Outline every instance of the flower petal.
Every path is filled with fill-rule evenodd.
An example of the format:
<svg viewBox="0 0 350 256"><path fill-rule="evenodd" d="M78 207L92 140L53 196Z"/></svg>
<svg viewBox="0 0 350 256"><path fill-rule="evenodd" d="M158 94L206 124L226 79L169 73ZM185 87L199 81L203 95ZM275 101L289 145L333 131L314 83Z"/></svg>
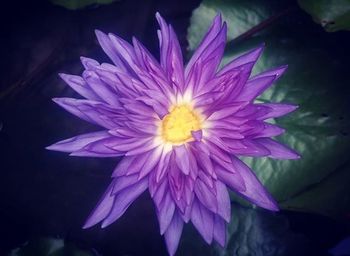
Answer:
<svg viewBox="0 0 350 256"><path fill-rule="evenodd" d="M221 247L224 247L226 243L226 224L224 220L220 217L217 215L215 215L214 218L214 225L213 238L218 242Z"/></svg>
<svg viewBox="0 0 350 256"><path fill-rule="evenodd" d="M183 221L177 212L176 211L171 222L168 228L164 234L165 239L169 255L172 256L174 255L178 247L183 227Z"/></svg>
<svg viewBox="0 0 350 256"><path fill-rule="evenodd" d="M109 186L97 205L88 218L83 227L85 229L86 229L95 225L107 217L111 210L113 206L115 197L110 194L114 185L113 181Z"/></svg>
<svg viewBox="0 0 350 256"><path fill-rule="evenodd" d="M60 73L59 76L74 90L79 94L87 99L98 101L101 101L101 98L94 93L83 78L80 76L71 75L62 73Z"/></svg>
<svg viewBox="0 0 350 256"><path fill-rule="evenodd" d="M168 75L168 79L174 83L180 90L182 93L184 88L184 76L183 59L181 50L179 42L177 37L173 29L169 24L169 27L159 13L156 13L156 17L160 27L160 33L158 33L159 40L160 46L160 59L161 65L165 71Z"/></svg>
<svg viewBox="0 0 350 256"><path fill-rule="evenodd" d="M208 244L211 244L213 237L214 219L214 215L201 204L198 200L194 200L192 207L191 221L203 238Z"/></svg>
<svg viewBox="0 0 350 256"><path fill-rule="evenodd" d="M283 145L272 139L268 138L261 138L254 140L257 142L268 149L270 152L269 157L279 159L299 159L300 157L300 155L298 153L284 145Z"/></svg>
<svg viewBox="0 0 350 256"><path fill-rule="evenodd" d="M124 189L118 193L115 197L114 203L112 208L108 215L103 221L101 227L104 228L106 227L115 221L124 214L124 213L134 200L138 197L147 189L148 185L148 179L146 178Z"/></svg>
<svg viewBox="0 0 350 256"><path fill-rule="evenodd" d="M220 75L228 71L236 68L251 62L255 63L260 56L264 48L264 45L262 45L242 55L230 62L221 69L218 73L218 75Z"/></svg>
<svg viewBox="0 0 350 256"><path fill-rule="evenodd" d="M94 132L80 135L67 139L58 142L54 144L47 147L46 148L46 149L51 150L65 152L69 152L69 153L82 149L82 148L90 143L106 138L111 137L111 135L106 131L97 131L99 132Z"/></svg>
<svg viewBox="0 0 350 256"><path fill-rule="evenodd" d="M244 181L245 187L246 189L242 191L235 191L238 193L249 201L263 208L268 209L272 211L279 211L278 206L276 202L260 182L254 173L249 167L236 157L232 157L232 162L234 167L240 174Z"/></svg>
<svg viewBox="0 0 350 256"><path fill-rule="evenodd" d="M261 104L255 104L257 105L269 108L269 111L260 117L258 118L261 120L283 116L291 112L292 112L298 108L299 107L295 105L276 103L263 103Z"/></svg>

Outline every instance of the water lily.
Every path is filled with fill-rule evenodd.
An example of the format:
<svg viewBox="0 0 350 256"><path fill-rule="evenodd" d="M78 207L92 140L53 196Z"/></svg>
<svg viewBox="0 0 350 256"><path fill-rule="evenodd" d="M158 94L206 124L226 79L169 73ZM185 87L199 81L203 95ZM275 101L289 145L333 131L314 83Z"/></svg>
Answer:
<svg viewBox="0 0 350 256"><path fill-rule="evenodd" d="M81 76L60 74L63 80L85 99L57 98L53 100L66 110L84 120L102 127L101 131L84 134L56 143L47 149L68 152L73 156L96 157L122 157L112 175L112 182L83 227L88 228L98 223L104 228L120 218L134 200L147 190L154 202L161 232L164 236L169 254L174 256L179 243L184 223L191 222L206 242L210 244L214 240L224 247L226 238L226 226L231 217L230 202L228 188L258 206L274 211L278 210L277 204L247 165L240 160L237 156L266 157L281 159L296 159L300 156L294 151L270 138L283 133L285 129L264 121L282 116L296 109L294 105L278 103L255 103L255 99L275 82L286 69L285 65L251 77L252 68L263 50L263 46L254 49L233 60L220 69L219 65L222 58L226 41L227 25L218 14L197 49L185 67L179 43L173 28L157 13L156 17L160 26L158 33L160 48L160 63L156 60L138 40L133 37L132 45L115 35L96 31L99 43L114 64L100 63L92 59L81 57L85 69Z"/></svg>

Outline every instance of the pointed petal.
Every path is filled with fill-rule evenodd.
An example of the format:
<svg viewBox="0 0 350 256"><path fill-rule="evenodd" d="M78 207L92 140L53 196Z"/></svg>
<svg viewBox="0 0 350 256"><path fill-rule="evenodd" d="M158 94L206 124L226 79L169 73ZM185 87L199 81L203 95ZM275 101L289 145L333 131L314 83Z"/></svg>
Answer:
<svg viewBox="0 0 350 256"><path fill-rule="evenodd" d="M177 212L176 211L171 222L169 226L164 235L169 255L172 256L174 255L178 247L182 232L183 226L183 221Z"/></svg>
<svg viewBox="0 0 350 256"><path fill-rule="evenodd" d="M104 228L106 227L115 221L124 214L124 213L137 197L138 197L146 190L148 186L148 182L147 178L141 180L135 184L132 185L119 192L115 197L115 200L112 209L109 213L107 217L103 220L101 227Z"/></svg>
<svg viewBox="0 0 350 256"><path fill-rule="evenodd" d="M232 162L234 167L240 174L244 181L246 189L243 191L235 191L238 193L249 201L263 208L268 209L274 211L279 211L278 206L276 202L260 182L252 170L246 165L242 161L235 157L233 157Z"/></svg>
<svg viewBox="0 0 350 256"><path fill-rule="evenodd" d="M276 141L272 139L268 138L261 138L254 140L257 142L268 149L270 152L270 153L269 157L277 159L299 159L300 157L300 155L298 153L284 145L283 145Z"/></svg>
<svg viewBox="0 0 350 256"><path fill-rule="evenodd" d="M240 56L229 63L225 66L219 71L218 75L220 75L230 70L234 69L250 62L254 62L255 63L260 56L264 48L264 45L262 45Z"/></svg>
<svg viewBox="0 0 350 256"><path fill-rule="evenodd" d="M184 76L183 59L181 50L179 42L177 37L172 27L167 25L166 23L159 13L156 13L156 17L158 22L161 29L159 34L158 34L160 46L160 59L161 65L165 71L168 75L168 79L174 83L182 92L184 88Z"/></svg>
<svg viewBox="0 0 350 256"><path fill-rule="evenodd" d="M117 108L113 108L106 104L99 102L88 100L82 100L70 98L54 98L53 101L69 112L78 117L82 119L91 123L97 124L108 129L112 129L117 127L117 125L114 121L124 112ZM113 116L114 120L110 117Z"/></svg>
<svg viewBox="0 0 350 256"><path fill-rule="evenodd" d="M185 71L185 76L187 77L194 64L196 63L198 59L204 51L212 42L218 34L220 31L222 27L222 19L220 14L218 14L214 19L210 27L193 55L187 65Z"/></svg>
<svg viewBox="0 0 350 256"><path fill-rule="evenodd" d="M274 74L273 76L269 76L257 77L249 80L239 96L239 99L243 101L250 101L254 100L257 96L261 95L267 88L271 86L274 81L275 81L276 77Z"/></svg>
<svg viewBox="0 0 350 256"><path fill-rule="evenodd" d="M171 193L166 192L166 193L163 197L162 201L157 204L158 219L160 227L160 234L163 235L168 228L173 218L175 211L175 204L170 194Z"/></svg>
<svg viewBox="0 0 350 256"><path fill-rule="evenodd" d="M111 195L111 192L114 185L113 181L109 186L97 205L88 218L83 227L85 229L86 229L93 226L101 221L105 218L107 217L111 210L114 203L114 196Z"/></svg>
<svg viewBox="0 0 350 256"><path fill-rule="evenodd" d="M213 213L212 213L208 210L197 200L196 199L193 203L192 209L191 220L193 224L198 231L206 242L209 244L211 244L213 237L213 233L214 217Z"/></svg>
<svg viewBox="0 0 350 256"><path fill-rule="evenodd" d="M95 30L95 33L99 43L104 51L117 67L121 68L124 71L128 72L128 70L125 66L123 62L119 56L118 53L112 43L110 38L105 34L102 32L98 30Z"/></svg>
<svg viewBox="0 0 350 256"><path fill-rule="evenodd" d="M197 197L200 202L208 209L214 213L216 213L218 208L217 198L216 197L213 190L215 189L209 187L203 182L199 179L197 179L195 185L194 190Z"/></svg>
<svg viewBox="0 0 350 256"><path fill-rule="evenodd" d="M299 107L295 105L276 103L264 103L262 104L255 104L257 105L269 108L269 111L260 117L258 118L261 120L283 116L291 112L292 112L298 108Z"/></svg>
<svg viewBox="0 0 350 256"><path fill-rule="evenodd" d="M58 75L74 90L79 94L87 99L98 101L101 101L100 97L97 96L91 89L83 78L79 76L72 75L61 73Z"/></svg>
<svg viewBox="0 0 350 256"><path fill-rule="evenodd" d="M214 238L219 244L222 247L224 247L226 243L226 224L222 218L221 218L217 215L215 215L214 220L214 233L213 231Z"/></svg>
<svg viewBox="0 0 350 256"><path fill-rule="evenodd" d="M218 212L217 210L218 215L222 218L227 222L229 222L231 217L231 202L229 194L226 187L223 183L218 180L217 179L216 185L216 189L217 193L216 198L217 196Z"/></svg>
<svg viewBox="0 0 350 256"><path fill-rule="evenodd" d="M190 171L190 163L188 150L185 145L181 145L179 146L175 146L173 147L175 152L175 160L177 165L182 172L186 175L188 175Z"/></svg>
<svg viewBox="0 0 350 256"><path fill-rule="evenodd" d="M67 139L58 142L54 144L47 147L46 148L46 149L51 150L65 152L73 152L82 149L82 148L90 143L106 138L111 137L111 135L106 131L97 131L99 132L94 132L80 135Z"/></svg>

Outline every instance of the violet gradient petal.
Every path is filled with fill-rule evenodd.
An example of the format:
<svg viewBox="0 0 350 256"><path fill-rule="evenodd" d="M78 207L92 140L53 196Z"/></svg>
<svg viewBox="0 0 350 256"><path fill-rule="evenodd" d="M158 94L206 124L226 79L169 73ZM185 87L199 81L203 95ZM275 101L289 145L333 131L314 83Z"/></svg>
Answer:
<svg viewBox="0 0 350 256"><path fill-rule="evenodd" d="M184 88L184 76L183 59L181 49L176 35L172 27L167 25L166 23L159 13L156 13L156 17L159 25L160 26L160 30L158 34L160 46L160 61L161 65L168 75L168 79L174 83L182 92Z"/></svg>
<svg viewBox="0 0 350 256"><path fill-rule="evenodd" d="M279 159L299 159L300 155L295 151L286 146L281 144L278 142L270 138L259 138L255 140L257 142L268 149L270 152L269 157Z"/></svg>
<svg viewBox="0 0 350 256"><path fill-rule="evenodd" d="M108 215L103 221L101 226L102 228L106 227L115 221L122 216L127 209L131 204L137 198L147 189L148 185L148 180L145 178L119 192L115 197L114 203L112 208Z"/></svg>
<svg viewBox="0 0 350 256"><path fill-rule="evenodd" d="M194 53L186 66L185 73L185 77L188 77L188 75L193 66L197 62L199 57L201 56L204 51L213 41L220 31L222 26L222 19L220 14L218 14L214 19L210 27L199 45Z"/></svg>
<svg viewBox="0 0 350 256"><path fill-rule="evenodd" d="M67 139L58 142L54 144L47 147L45 148L47 149L57 151L65 152L69 152L70 153L81 149L90 143L103 139L110 137L110 136L107 131L97 131L99 132L94 132L80 135Z"/></svg>
<svg viewBox="0 0 350 256"><path fill-rule="evenodd" d="M224 247L226 243L226 224L224 220L220 217L217 215L215 215L214 218L213 234L213 238L218 242L221 247Z"/></svg>
<svg viewBox="0 0 350 256"><path fill-rule="evenodd" d="M80 76L72 75L61 73L58 75L74 90L79 94L87 99L98 101L102 100L93 92L84 79Z"/></svg>
<svg viewBox="0 0 350 256"><path fill-rule="evenodd" d="M203 238L208 244L211 244L213 238L214 220L214 214L212 213L203 206L198 200L194 200L192 207L191 221Z"/></svg>
<svg viewBox="0 0 350 256"><path fill-rule="evenodd" d="M83 227L85 229L86 229L95 225L100 222L105 218L107 217L113 206L115 197L111 195L112 188L114 187L113 181L109 186L97 205L88 218Z"/></svg>
<svg viewBox="0 0 350 256"><path fill-rule="evenodd" d="M164 235L169 255L172 256L174 255L178 247L183 227L183 221L177 212L176 211L171 222L169 226Z"/></svg>
<svg viewBox="0 0 350 256"><path fill-rule="evenodd" d="M294 105L278 103L263 103L259 104L255 104L259 106L268 107L269 109L269 111L260 117L258 118L261 119L261 120L283 116L291 112L292 112L298 108L298 106Z"/></svg>
<svg viewBox="0 0 350 256"><path fill-rule="evenodd" d="M278 206L276 202L269 193L264 187L258 179L252 170L240 160L233 156L232 162L234 167L240 174L244 181L245 187L246 189L242 191L235 191L251 202L263 208L268 209L274 211L279 211Z"/></svg>
<svg viewBox="0 0 350 256"><path fill-rule="evenodd" d="M262 45L257 48L247 52L233 60L223 67L218 73L218 75L220 75L228 71L236 68L251 62L255 63L260 56L264 48L264 45Z"/></svg>

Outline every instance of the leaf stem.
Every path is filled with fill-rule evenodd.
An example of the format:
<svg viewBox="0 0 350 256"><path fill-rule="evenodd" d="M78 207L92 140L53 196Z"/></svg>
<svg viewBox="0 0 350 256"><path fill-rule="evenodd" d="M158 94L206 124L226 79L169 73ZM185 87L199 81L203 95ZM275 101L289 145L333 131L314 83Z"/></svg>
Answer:
<svg viewBox="0 0 350 256"><path fill-rule="evenodd" d="M296 6L291 6L274 15L263 21L245 32L232 40L228 43L228 47L229 46L232 44L236 45L237 43L249 38L255 34L263 30L272 24L277 20L282 17L287 15L293 11L296 10Z"/></svg>

